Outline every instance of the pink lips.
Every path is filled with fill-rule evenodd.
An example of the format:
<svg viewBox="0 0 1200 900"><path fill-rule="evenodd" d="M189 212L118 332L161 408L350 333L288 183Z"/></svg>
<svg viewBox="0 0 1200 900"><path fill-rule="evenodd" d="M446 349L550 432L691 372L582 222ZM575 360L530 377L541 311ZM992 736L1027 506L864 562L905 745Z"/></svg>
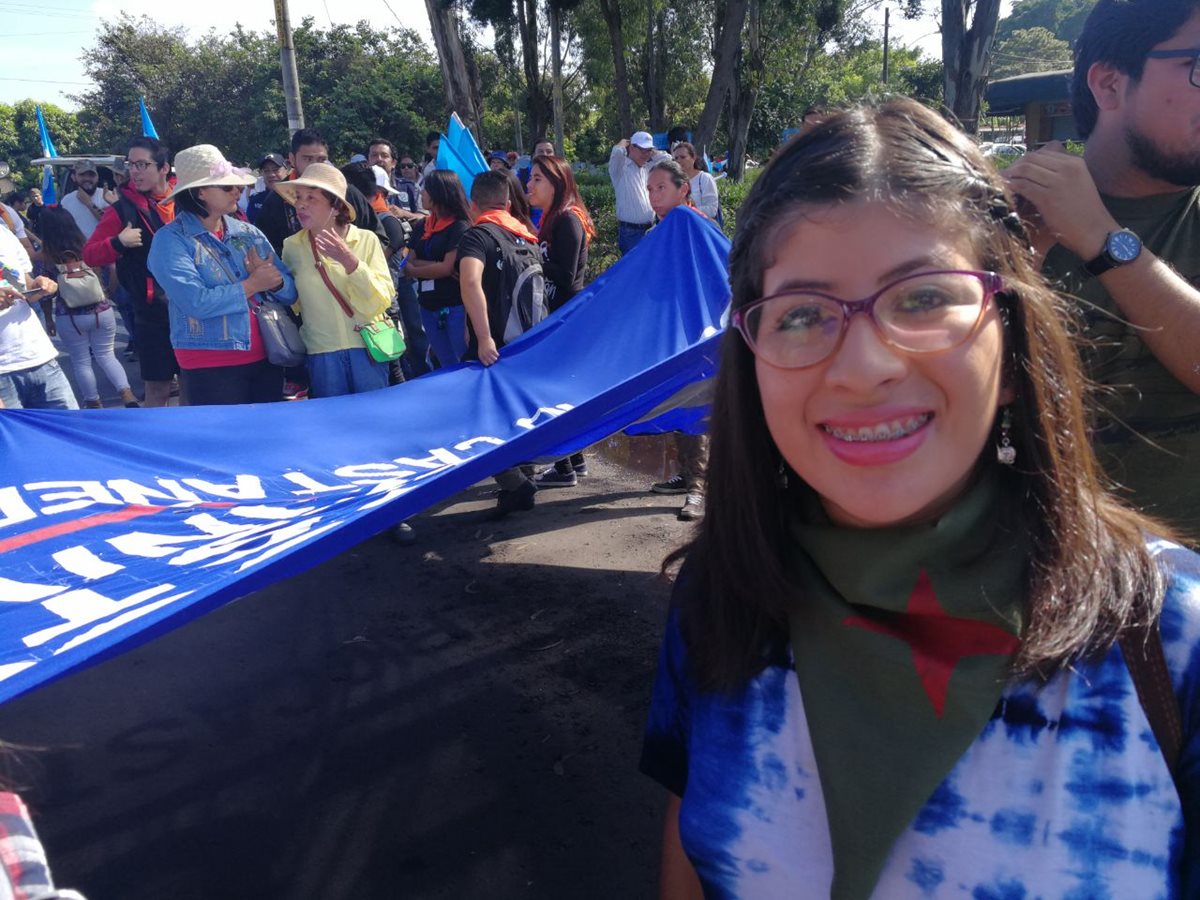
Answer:
<svg viewBox="0 0 1200 900"><path fill-rule="evenodd" d="M841 461L854 466L881 466L897 462L909 456L919 448L929 434L929 427L935 416L928 410L899 409L894 410L872 410L869 416L865 415L847 416L821 422L818 429L830 452ZM850 441L834 436L826 427L847 431L905 419L915 416L928 416L928 420L911 432L895 439Z"/></svg>

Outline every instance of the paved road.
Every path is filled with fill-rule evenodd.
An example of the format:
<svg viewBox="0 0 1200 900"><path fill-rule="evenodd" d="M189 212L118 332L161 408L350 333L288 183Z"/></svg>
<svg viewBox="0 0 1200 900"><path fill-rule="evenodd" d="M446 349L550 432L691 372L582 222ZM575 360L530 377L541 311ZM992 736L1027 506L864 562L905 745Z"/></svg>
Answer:
<svg viewBox="0 0 1200 900"><path fill-rule="evenodd" d="M30 801L61 883L84 891L91 900L270 898L636 898L653 896L662 792L637 772L637 755L668 589L653 576L663 555L691 533L672 516L678 499L649 495L642 477L593 457L593 474L580 488L542 493L538 510L495 524L483 521L493 488L482 484L416 520L419 545L402 549L380 535L321 567L238 601L154 642L0 707L0 736L29 746L8 764L8 775Z"/></svg>

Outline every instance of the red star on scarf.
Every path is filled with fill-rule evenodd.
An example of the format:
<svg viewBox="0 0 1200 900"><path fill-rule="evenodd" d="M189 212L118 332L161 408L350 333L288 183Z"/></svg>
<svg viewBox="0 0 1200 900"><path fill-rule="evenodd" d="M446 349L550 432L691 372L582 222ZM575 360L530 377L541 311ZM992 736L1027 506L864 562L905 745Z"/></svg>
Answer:
<svg viewBox="0 0 1200 900"><path fill-rule="evenodd" d="M1018 637L995 625L976 620L948 616L939 603L927 573L921 569L904 613L888 613L876 618L853 616L844 620L843 624L864 629L899 639L910 645L917 674L938 718L942 717L951 674L959 661L967 656L1011 654L1018 645Z"/></svg>

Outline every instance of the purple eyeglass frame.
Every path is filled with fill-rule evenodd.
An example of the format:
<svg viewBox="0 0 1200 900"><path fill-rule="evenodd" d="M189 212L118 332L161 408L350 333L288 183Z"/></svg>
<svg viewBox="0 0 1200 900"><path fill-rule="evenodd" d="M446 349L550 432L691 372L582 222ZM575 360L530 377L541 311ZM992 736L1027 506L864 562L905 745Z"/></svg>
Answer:
<svg viewBox="0 0 1200 900"><path fill-rule="evenodd" d="M843 309L843 316L839 335L827 354L814 362L792 367L776 366L780 368L802 369L819 364L835 354L840 349L852 317L859 312L867 316L876 332L886 344L909 353L937 352L952 349L967 340L977 329L989 304L997 294L1004 290L1004 279L997 273L989 271L965 270L927 270L907 275L890 282L868 297L853 301L848 301L827 293L813 290L787 290L768 295L742 307L732 313L731 321L751 351L757 356L757 348L745 323L747 315L756 308L781 296L798 295L817 297L835 302ZM880 326L873 313L874 306L879 297L905 281L933 275L969 275L978 279L985 290L977 319L959 342L935 351L912 350L894 343Z"/></svg>

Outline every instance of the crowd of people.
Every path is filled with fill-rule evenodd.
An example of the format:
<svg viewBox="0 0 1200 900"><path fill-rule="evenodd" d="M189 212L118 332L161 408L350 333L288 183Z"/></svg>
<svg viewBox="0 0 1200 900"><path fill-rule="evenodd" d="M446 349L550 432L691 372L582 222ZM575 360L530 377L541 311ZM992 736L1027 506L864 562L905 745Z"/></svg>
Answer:
<svg viewBox="0 0 1200 900"><path fill-rule="evenodd" d="M38 192L19 193L0 209L10 238L5 256L12 301L25 274L43 279L37 292L22 284L22 332L8 335L12 363L0 375L9 408L102 407L98 370L127 406L200 405L238 404L339 396L389 387L471 359L491 366L507 340L559 309L584 288L594 227L571 168L549 139L536 139L530 157L496 149L469 196L455 171L435 167L441 136L428 134L425 159L399 151L387 138L373 138L341 168L331 163L327 140L313 128L294 133L288 154L265 153L253 171L236 167L212 144L186 148L173 157L156 138L137 138L110 167L85 159L74 165L60 204L45 206ZM677 140L673 156L651 150L652 136L639 131L614 149L612 170L622 224L622 253L672 210L682 205L719 219L716 184L689 142ZM502 475L496 516L533 506L536 489L573 487L589 472L582 452L538 473L530 465ZM652 486L655 492L687 494L680 516L693 521L703 514L704 437L680 439L681 475ZM520 328L496 329L509 316L511 279L493 277L501 267L536 270L537 306ZM144 396L136 398L115 347L118 314L130 339L123 354L139 367ZM304 358L287 358L273 346L277 329L296 329ZM50 354L55 334L67 349L78 397ZM403 351L388 353L378 345L402 335ZM30 303L42 309L40 334ZM409 540L412 530L404 524L396 536Z"/></svg>
<svg viewBox="0 0 1200 900"><path fill-rule="evenodd" d="M642 769L667 789L661 896L811 897L990 896L1200 896L1200 560L1187 548L1200 538L1200 482L1189 467L1200 438L1200 5L1194 0L1098 0L1077 42L1072 96L1083 156L1052 142L999 173L964 132L914 100L892 99L815 112L755 181L740 212L730 259L732 303L707 436L678 438L680 473L652 490L687 495L680 517L701 521L696 537L663 564L680 564L645 735ZM508 342L581 291L594 226L566 161L541 140L522 179L507 152L494 152L467 194L457 176L375 141L343 170L332 166L319 133L300 131L287 158L264 156L250 224L235 214L251 177L207 145L180 152L172 182L165 147L142 138L126 154L130 182L110 197L80 170L77 203L36 213L56 280L34 273L16 223L0 230L5 326L0 352L0 397L6 405L51 406L75 403L33 306L49 296L85 394L84 356L109 373L113 311L100 299L82 315L62 294L72 274L112 264L130 296L148 402L180 371L187 403L280 400L285 374L269 360L254 312L260 297L298 312L309 388L314 398L379 389L409 373L468 360L494 366ZM717 186L686 139L663 151L641 130L615 144L608 159L623 255L669 214L720 218ZM539 488L575 486L588 463L578 454L539 474L521 466L499 473L498 516L532 508ZM390 315L423 357L393 369L365 348L360 331ZM507 273L539 266L540 285L527 296L506 296Z"/></svg>

